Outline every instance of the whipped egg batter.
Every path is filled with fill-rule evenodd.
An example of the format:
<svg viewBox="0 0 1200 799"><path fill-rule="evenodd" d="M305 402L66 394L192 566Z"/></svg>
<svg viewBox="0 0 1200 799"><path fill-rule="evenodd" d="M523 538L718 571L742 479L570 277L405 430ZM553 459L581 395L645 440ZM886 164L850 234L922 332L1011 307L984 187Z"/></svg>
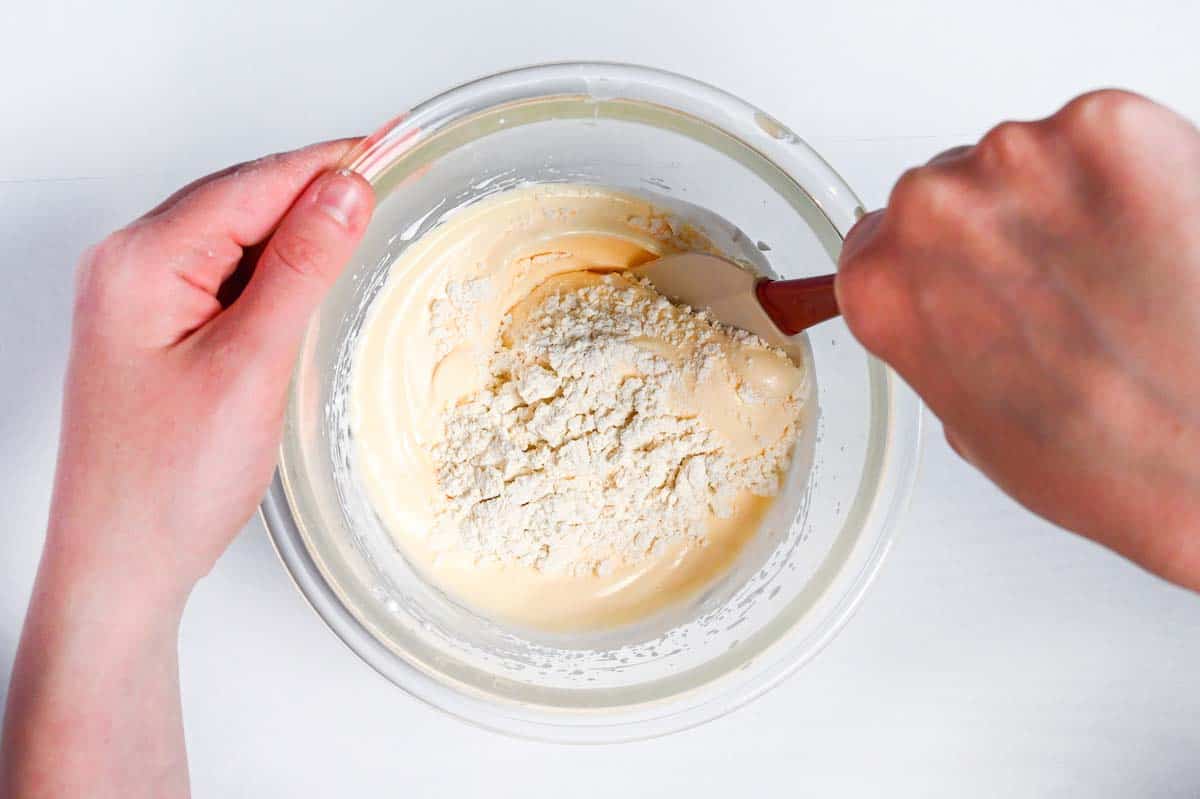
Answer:
<svg viewBox="0 0 1200 799"><path fill-rule="evenodd" d="M602 292L639 299L647 289L624 277L601 278L674 252L714 250L705 236L638 197L592 187L552 183L507 191L464 209L417 241L392 265L386 283L374 301L357 344L350 385L350 417L358 475L377 514L411 564L451 596L485 614L515 624L551 630L602 628L629 623L691 596L725 572L755 532L772 500L761 486L722 498L719 513L706 513L700 535L676 536L625 554L561 568L545 556L548 547L519 558L481 556L481 549L445 535L447 502L462 498L448 494L445 463L440 474L433 454L445 441L447 420L466 403L476 403L485 414L497 396L493 354L529 337L530 319L547 324L540 305L556 293L580 291L604 281ZM676 417L701 421L720 453L747 459L775 447L786 452L795 438L805 370L775 350L730 330L709 341L717 368L671 396ZM667 334L639 338L638 346L669 361L694 356L695 345ZM467 543L489 535L484 524ZM638 371L623 368L614 384ZM591 511L575 497L583 516ZM484 493L484 500L509 488Z"/></svg>

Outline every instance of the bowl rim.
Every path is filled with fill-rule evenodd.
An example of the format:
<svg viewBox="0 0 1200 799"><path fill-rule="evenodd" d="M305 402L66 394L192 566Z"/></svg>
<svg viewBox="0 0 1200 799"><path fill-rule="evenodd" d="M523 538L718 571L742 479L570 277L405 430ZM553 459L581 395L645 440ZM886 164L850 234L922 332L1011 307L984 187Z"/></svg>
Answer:
<svg viewBox="0 0 1200 799"><path fill-rule="evenodd" d="M452 683L440 681L381 642L340 598L308 548L291 508L284 477L278 468L260 507L260 515L275 550L298 591L336 637L380 675L420 701L475 726L527 739L565 743L608 743L642 739L684 730L725 715L767 692L811 660L840 632L861 602L895 539L897 522L910 501L920 464L922 409L919 399L890 368L867 355L868 368L882 370L889 403L882 458L891 467L882 469L869 511L879 513L877 539L861 568L815 633L789 646L786 632L757 657L772 656L752 684L744 681L675 712L656 702L656 710L604 724L599 715L582 720L580 711L545 712L538 718L503 712L499 704L454 688ZM602 94L606 82L632 81L708 103L732 116L749 114L768 135L764 145L752 145L711 119L702 120L744 143L795 181L789 162L816 172L831 192L854 204L856 217L863 215L862 203L837 172L811 147L773 117L741 99L709 84L665 70L613 62L586 61L551 63L506 70L463 83L425 101L393 119L351 149L339 165L371 179L383 173L394 159L463 116L464 111L481 112L490 106L473 107L464 100L493 91L580 79L595 99L615 99ZM846 232L830 215L825 206L796 181L842 238ZM519 95L524 99L555 96L536 92Z"/></svg>

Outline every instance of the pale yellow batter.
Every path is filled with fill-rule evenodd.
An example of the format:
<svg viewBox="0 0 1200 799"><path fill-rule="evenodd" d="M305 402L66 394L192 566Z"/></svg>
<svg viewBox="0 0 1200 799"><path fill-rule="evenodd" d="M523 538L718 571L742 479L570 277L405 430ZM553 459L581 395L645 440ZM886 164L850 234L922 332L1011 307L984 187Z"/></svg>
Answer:
<svg viewBox="0 0 1200 799"><path fill-rule="evenodd" d="M443 435L443 414L485 384L488 360L501 335L517 337L532 294L557 274L623 270L675 251L712 249L701 233L675 223L641 198L582 186L546 185L508 191L468 208L421 238L393 265L388 280L372 306L355 354L350 399L357 471L378 514L410 562L451 595L486 614L513 623L554 630L593 628L625 624L693 595L727 569L756 530L771 500L745 492L736 497L728 518L710 517L702 544L678 541L637 562L586 574L541 570L519 563L482 562L473 555L429 540L440 490L430 452ZM682 400L726 438L729 447L751 451L778 433L782 423L770 400L748 407L736 396L739 384L789 397L803 381L803 370L769 350L730 346L729 365L738 385L712 382ZM645 346L675 358L667 341L647 341ZM571 276L570 280L583 285L597 278Z"/></svg>

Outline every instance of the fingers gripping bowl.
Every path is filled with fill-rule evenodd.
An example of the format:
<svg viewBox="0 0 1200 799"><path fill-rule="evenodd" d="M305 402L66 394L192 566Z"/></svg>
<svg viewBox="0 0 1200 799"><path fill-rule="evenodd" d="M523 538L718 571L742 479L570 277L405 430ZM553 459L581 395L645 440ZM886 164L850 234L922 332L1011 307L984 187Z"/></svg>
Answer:
<svg viewBox="0 0 1200 799"><path fill-rule="evenodd" d="M760 529L725 575L686 602L621 628L543 633L494 622L457 603L421 577L396 548L355 477L347 405L351 357L369 307L397 257L450 210L527 183L592 184L646 196L722 238L724 245L772 276L801 277L833 271L843 236L864 210L849 188L816 154L779 122L724 92L679 76L631 66L581 63L534 67L487 77L430 100L368 138L346 160L375 186L379 205L363 243L310 326L295 374L278 474L261 508L272 539L302 593L341 639L380 673L420 699L474 724L520 736L567 742L608 742L660 735L713 719L757 696L811 658L845 623L880 564L916 473L920 404L895 376L858 346L839 320L815 328L807 340L815 381L805 442Z"/></svg>

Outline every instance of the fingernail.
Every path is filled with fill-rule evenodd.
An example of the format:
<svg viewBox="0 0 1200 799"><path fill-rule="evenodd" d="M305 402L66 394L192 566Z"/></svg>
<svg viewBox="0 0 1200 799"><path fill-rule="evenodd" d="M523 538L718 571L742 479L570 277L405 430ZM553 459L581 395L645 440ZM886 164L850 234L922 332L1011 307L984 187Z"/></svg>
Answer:
<svg viewBox="0 0 1200 799"><path fill-rule="evenodd" d="M315 204L324 213L344 227L350 227L353 219L365 209L367 203L364 193L363 182L348 170L343 169L324 177L315 199Z"/></svg>

